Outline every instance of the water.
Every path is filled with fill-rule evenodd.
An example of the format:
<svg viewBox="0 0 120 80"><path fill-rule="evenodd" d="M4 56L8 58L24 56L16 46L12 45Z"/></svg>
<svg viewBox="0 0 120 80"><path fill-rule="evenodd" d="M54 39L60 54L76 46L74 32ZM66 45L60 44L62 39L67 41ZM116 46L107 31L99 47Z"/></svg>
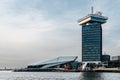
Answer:
<svg viewBox="0 0 120 80"><path fill-rule="evenodd" d="M91 72L93 73L89 72L16 72L4 71L0 71L0 80L120 80L120 73L103 73Z"/></svg>

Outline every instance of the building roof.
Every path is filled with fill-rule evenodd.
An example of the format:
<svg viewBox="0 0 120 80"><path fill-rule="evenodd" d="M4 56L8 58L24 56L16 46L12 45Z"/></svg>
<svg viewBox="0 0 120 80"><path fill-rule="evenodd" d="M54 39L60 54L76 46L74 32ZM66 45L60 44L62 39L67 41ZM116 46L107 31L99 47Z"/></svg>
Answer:
<svg viewBox="0 0 120 80"><path fill-rule="evenodd" d="M105 23L108 18L108 17L103 16L98 14L88 14L88 15L78 20L78 24L80 24L81 25L91 21L96 21L101 23Z"/></svg>
<svg viewBox="0 0 120 80"><path fill-rule="evenodd" d="M49 61L39 62L31 64L29 64L33 66L40 65L45 65L48 64L46 65L51 64L56 64L60 63L60 64L68 62L75 61L77 58L77 56L61 56L63 57L59 57L48 60Z"/></svg>

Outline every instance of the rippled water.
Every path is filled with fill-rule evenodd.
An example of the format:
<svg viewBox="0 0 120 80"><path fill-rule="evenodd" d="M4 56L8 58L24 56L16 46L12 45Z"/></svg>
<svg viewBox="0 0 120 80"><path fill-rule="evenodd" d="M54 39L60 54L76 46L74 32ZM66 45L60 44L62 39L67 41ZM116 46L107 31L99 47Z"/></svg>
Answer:
<svg viewBox="0 0 120 80"><path fill-rule="evenodd" d="M104 73L90 72L16 72L0 71L0 80L120 80L120 73Z"/></svg>

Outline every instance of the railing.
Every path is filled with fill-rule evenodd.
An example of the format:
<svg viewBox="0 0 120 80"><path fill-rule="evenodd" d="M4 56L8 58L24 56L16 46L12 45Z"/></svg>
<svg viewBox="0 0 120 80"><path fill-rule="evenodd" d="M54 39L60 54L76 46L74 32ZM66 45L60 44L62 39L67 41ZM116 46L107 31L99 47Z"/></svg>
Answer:
<svg viewBox="0 0 120 80"><path fill-rule="evenodd" d="M107 17L96 14L88 14L88 15L78 20L78 24L80 21L87 19L85 18L94 17L102 18L107 20L109 18Z"/></svg>

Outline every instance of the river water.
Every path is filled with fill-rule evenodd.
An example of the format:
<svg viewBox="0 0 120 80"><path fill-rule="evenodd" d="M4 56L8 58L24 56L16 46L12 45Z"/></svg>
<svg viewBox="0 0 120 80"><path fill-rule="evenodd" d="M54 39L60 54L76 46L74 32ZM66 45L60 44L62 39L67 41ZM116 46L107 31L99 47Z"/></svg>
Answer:
<svg viewBox="0 0 120 80"><path fill-rule="evenodd" d="M103 72L104 73L100 72L102 73L94 72L16 72L4 71L0 71L0 80L120 80L120 73L105 73Z"/></svg>

